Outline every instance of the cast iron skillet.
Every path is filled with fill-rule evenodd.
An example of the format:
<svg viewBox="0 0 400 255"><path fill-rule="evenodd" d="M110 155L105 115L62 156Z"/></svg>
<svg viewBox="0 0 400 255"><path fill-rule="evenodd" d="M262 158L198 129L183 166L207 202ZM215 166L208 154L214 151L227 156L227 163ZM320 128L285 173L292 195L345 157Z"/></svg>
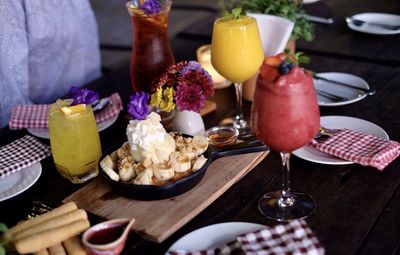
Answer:
<svg viewBox="0 0 400 255"><path fill-rule="evenodd" d="M138 185L116 181L112 180L102 169L99 164L99 169L102 176L112 185L112 189L116 191L123 196L139 200L159 200L173 197L181 194L195 187L202 179L209 165L215 160L221 157L246 153L259 152L267 150L269 148L257 140L252 142L245 142L221 148L212 146L209 146L207 150L203 154L207 159L206 163L197 171L174 182L163 186L147 185ZM120 142L107 150L101 157L99 162L101 162L105 156L110 154L122 146L123 142Z"/></svg>

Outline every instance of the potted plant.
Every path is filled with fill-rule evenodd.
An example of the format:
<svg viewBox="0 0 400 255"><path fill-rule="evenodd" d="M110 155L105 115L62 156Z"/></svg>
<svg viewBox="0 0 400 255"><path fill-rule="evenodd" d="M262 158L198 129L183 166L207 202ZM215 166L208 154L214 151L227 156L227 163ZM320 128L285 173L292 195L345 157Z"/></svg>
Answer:
<svg viewBox="0 0 400 255"><path fill-rule="evenodd" d="M292 32L290 41L294 43L298 39L303 39L306 41L312 41L314 38L314 26L305 17L305 13L301 5L298 0L232 0L227 4L227 8L230 9L234 7L241 7L244 12L258 13L265 14L273 15L282 17L294 22L294 27Z"/></svg>

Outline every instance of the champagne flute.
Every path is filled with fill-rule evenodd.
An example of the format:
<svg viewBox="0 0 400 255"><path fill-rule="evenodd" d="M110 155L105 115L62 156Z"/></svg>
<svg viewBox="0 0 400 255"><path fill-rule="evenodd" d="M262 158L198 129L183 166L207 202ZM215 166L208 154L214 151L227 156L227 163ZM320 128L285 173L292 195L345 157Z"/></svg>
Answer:
<svg viewBox="0 0 400 255"><path fill-rule="evenodd" d="M236 18L225 17L217 19L214 24L211 47L211 61L214 68L224 77L234 82L236 94L236 115L233 122L233 126L241 131L247 127L247 124L243 117L242 106L242 83L246 80L254 76L258 71L264 58L263 49L256 20L254 18L246 16L240 16Z"/></svg>
<svg viewBox="0 0 400 255"><path fill-rule="evenodd" d="M297 192L292 192L290 188L290 176L289 161L291 152L309 143L317 133L320 126L320 120L319 109L313 84L312 76L299 67L293 67L288 74L279 74L276 67L267 66L267 60L261 68L256 87L256 91L252 107L251 125L254 132L258 138L275 151L279 151L282 159L283 179L282 189L265 194L259 201L259 209L262 214L268 218L279 221L285 221L305 218L314 212L316 206L313 198L305 193ZM277 77L273 79L274 72Z"/></svg>

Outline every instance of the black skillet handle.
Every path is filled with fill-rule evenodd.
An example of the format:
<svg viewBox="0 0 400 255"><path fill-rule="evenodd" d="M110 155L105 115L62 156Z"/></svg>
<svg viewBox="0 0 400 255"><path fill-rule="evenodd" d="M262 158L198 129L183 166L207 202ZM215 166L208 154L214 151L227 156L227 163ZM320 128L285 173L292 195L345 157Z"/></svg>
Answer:
<svg viewBox="0 0 400 255"><path fill-rule="evenodd" d="M232 155L236 155L240 154L257 152L268 151L270 147L268 147L258 140L254 140L256 141L247 141L240 143L228 146L220 147L218 147L210 145L211 155L212 160L214 160L218 158Z"/></svg>

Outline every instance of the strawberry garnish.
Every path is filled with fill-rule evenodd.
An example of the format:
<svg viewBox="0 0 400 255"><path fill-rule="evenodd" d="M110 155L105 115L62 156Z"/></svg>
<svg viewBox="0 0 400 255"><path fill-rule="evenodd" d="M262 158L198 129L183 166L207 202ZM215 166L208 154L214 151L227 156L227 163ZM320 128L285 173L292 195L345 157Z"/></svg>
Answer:
<svg viewBox="0 0 400 255"><path fill-rule="evenodd" d="M278 67L281 63L282 62L281 59L276 56L268 56L270 57L266 57L264 61L264 64L275 67Z"/></svg>

